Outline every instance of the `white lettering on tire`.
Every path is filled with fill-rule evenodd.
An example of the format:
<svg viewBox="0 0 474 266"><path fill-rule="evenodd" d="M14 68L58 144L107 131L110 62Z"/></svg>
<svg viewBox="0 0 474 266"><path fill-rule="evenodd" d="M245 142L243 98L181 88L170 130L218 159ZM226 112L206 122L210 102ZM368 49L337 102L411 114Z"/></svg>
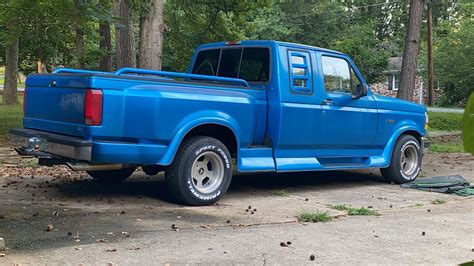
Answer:
<svg viewBox="0 0 474 266"><path fill-rule="evenodd" d="M195 151L195 156L200 156L198 155L208 150L213 150L217 152L221 156L225 163L225 167L230 170L230 161L228 157L224 151L220 148L218 148L214 145L207 145L202 147ZM222 190L218 189L213 193L209 195L203 195L196 191L193 185L189 179L187 183L189 189L194 196L202 200L212 200L220 196L221 195L221 191Z"/></svg>

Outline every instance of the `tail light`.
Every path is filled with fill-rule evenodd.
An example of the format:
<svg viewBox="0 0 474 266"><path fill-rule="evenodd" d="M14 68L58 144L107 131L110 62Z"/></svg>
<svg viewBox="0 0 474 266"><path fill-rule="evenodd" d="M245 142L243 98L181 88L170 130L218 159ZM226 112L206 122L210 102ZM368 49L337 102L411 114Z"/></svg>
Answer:
<svg viewBox="0 0 474 266"><path fill-rule="evenodd" d="M97 126L102 124L102 103L103 101L102 90L94 89L86 89L84 100L84 123L87 125Z"/></svg>
<svg viewBox="0 0 474 266"><path fill-rule="evenodd" d="M26 99L27 87L25 87L23 93L23 113L26 114Z"/></svg>

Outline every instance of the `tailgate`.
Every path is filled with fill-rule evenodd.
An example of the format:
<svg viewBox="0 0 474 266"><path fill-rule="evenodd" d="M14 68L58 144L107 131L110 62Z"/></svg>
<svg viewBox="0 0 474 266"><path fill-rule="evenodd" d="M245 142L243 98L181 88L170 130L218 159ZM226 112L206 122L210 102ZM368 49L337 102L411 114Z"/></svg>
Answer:
<svg viewBox="0 0 474 266"><path fill-rule="evenodd" d="M38 129L56 133L77 136L83 136L84 116L84 97L89 75L85 74L33 74L28 77L26 83L24 126L26 128Z"/></svg>

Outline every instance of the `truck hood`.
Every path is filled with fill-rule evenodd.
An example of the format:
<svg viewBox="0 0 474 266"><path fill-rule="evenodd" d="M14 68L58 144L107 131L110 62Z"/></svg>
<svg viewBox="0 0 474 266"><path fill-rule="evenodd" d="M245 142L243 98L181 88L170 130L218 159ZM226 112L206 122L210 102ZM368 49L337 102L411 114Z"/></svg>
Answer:
<svg viewBox="0 0 474 266"><path fill-rule="evenodd" d="M376 102L378 110L379 109L383 109L392 110L403 111L419 113L425 113L427 108L423 105L414 103L396 98L388 97L377 95L373 95L374 98Z"/></svg>

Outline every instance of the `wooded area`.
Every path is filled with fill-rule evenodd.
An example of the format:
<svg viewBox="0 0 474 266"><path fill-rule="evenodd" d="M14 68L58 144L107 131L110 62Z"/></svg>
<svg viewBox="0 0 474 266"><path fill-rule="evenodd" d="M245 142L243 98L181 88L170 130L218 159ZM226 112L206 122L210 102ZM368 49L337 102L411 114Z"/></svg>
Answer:
<svg viewBox="0 0 474 266"><path fill-rule="evenodd" d="M436 83L445 90L437 104L449 106L464 105L469 94L473 91L474 65L470 55L474 48L474 3L469 0L435 0L431 2L402 0L355 0L339 1L325 0L313 2L242 1L128 0L67 0L63 1L45 0L28 1L24 0L5 0L0 3L0 50L6 52L0 55L0 65L6 65L4 98L3 102L9 104L17 103L16 86L16 63L19 71L26 75L33 72L49 72L60 66L108 71L122 67L137 67L175 71L185 71L195 46L204 43L230 40L267 39L294 42L334 49L347 53L352 57L369 83L380 81L387 66L389 57L400 56L404 53L405 37L410 44L420 44L419 56L403 62L400 88L413 83L416 68L425 80L428 76L427 59L426 5L432 6L434 78ZM406 28L411 6L419 15L419 38L414 38ZM418 48L410 46L406 49L418 55Z"/></svg>

